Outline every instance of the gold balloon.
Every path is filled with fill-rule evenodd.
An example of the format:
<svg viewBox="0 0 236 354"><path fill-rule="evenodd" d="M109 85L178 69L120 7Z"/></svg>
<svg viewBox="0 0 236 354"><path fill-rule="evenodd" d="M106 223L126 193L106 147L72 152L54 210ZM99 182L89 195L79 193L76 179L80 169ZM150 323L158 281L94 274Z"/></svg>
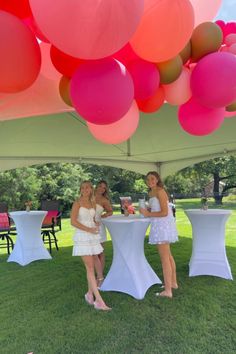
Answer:
<svg viewBox="0 0 236 354"><path fill-rule="evenodd" d="M160 83L163 84L169 84L175 81L180 75L182 71L183 63L181 58L180 55L177 55L177 56L167 61L157 63L157 65L160 75Z"/></svg>
<svg viewBox="0 0 236 354"><path fill-rule="evenodd" d="M236 110L236 101L234 101L234 102L227 106L226 107L226 111L231 112L235 112Z"/></svg>
<svg viewBox="0 0 236 354"><path fill-rule="evenodd" d="M211 53L218 51L222 44L223 40L223 34L221 29L217 24L210 22L204 22L197 26L194 30L191 39L192 55L192 59L193 61L197 61L204 56Z"/></svg>
<svg viewBox="0 0 236 354"><path fill-rule="evenodd" d="M60 95L63 101L68 105L73 107L73 105L71 101L70 94L70 79L65 76L62 76L60 80L59 87L59 89Z"/></svg>
<svg viewBox="0 0 236 354"><path fill-rule="evenodd" d="M184 65L190 58L191 56L191 41L189 41L179 54L182 59Z"/></svg>

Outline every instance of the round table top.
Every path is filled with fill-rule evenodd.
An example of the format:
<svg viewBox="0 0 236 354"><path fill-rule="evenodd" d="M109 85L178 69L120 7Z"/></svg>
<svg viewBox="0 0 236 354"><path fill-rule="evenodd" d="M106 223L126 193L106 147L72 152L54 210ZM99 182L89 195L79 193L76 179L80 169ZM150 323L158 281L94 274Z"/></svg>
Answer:
<svg viewBox="0 0 236 354"><path fill-rule="evenodd" d="M47 211L45 211L39 210L41 211L36 210L33 210L29 211L17 211L9 212L9 214L11 217L18 216L22 216L27 215L32 216L39 215L37 216L41 215L39 216L46 215L47 213Z"/></svg>
<svg viewBox="0 0 236 354"><path fill-rule="evenodd" d="M209 209L205 210L201 209L187 209L183 211L186 212L184 213L191 215L227 215L232 213L232 210L216 209Z"/></svg>
<svg viewBox="0 0 236 354"><path fill-rule="evenodd" d="M139 214L131 214L128 216L123 215L125 214L117 214L106 218L103 218L102 221L104 224L109 223L122 223L139 222L143 222L150 223L150 218L146 218L142 216Z"/></svg>

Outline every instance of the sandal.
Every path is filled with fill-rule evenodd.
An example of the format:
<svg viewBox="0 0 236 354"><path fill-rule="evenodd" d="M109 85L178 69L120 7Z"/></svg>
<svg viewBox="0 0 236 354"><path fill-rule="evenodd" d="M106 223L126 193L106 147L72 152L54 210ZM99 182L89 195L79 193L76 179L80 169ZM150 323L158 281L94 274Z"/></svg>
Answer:
<svg viewBox="0 0 236 354"><path fill-rule="evenodd" d="M93 306L94 304L94 298L92 294L88 293L86 293L84 297L85 297L85 301L90 305Z"/></svg>
<svg viewBox="0 0 236 354"><path fill-rule="evenodd" d="M94 304L94 309L99 310L105 311L109 311L113 309L109 307L104 303L98 302L95 301Z"/></svg>

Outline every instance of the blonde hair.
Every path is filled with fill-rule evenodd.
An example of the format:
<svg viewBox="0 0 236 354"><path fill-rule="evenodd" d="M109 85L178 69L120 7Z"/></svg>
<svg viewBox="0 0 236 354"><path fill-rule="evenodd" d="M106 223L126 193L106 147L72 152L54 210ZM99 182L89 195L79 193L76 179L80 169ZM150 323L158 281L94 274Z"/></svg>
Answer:
<svg viewBox="0 0 236 354"><path fill-rule="evenodd" d="M79 192L80 192L79 198L78 199L82 196L81 191L83 185L87 184L89 185L91 189L91 193L90 194L89 199L92 204L93 205L97 204L95 203L94 188L92 182L88 180L86 180L82 182L80 186Z"/></svg>

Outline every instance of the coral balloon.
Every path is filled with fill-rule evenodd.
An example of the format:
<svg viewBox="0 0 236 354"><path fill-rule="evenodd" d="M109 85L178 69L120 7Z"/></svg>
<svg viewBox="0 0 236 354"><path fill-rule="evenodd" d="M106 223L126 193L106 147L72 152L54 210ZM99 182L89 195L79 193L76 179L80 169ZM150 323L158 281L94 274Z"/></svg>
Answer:
<svg viewBox="0 0 236 354"><path fill-rule="evenodd" d="M164 62L157 63L157 66L160 73L160 83L163 84L169 84L177 79L180 75L182 71L183 63L181 58L180 55L177 55L176 57Z"/></svg>
<svg viewBox="0 0 236 354"><path fill-rule="evenodd" d="M115 59L109 58L101 60L88 62L80 65L74 74L71 81L70 95L74 106L80 115L86 120L95 124L108 124L113 123L125 115L131 106L134 96L134 87L132 77L123 65Z"/></svg>
<svg viewBox="0 0 236 354"><path fill-rule="evenodd" d="M215 53L212 53L202 58L197 64L193 70L191 77L191 87L193 95L204 106L212 108L216 108L229 105L236 99L236 58L233 54L225 52L219 52Z"/></svg>
<svg viewBox="0 0 236 354"><path fill-rule="evenodd" d="M152 113L157 111L163 104L165 99L164 90L162 86L160 86L157 90L153 96L146 100L137 100L137 103L140 110L141 111L145 113Z"/></svg>
<svg viewBox="0 0 236 354"><path fill-rule="evenodd" d="M134 33L143 14L144 0L85 0L62 0L55 2L55 0L29 0L33 14L37 23L44 34L55 47L72 56L83 59L97 59L106 57L116 52L126 44Z"/></svg>
<svg viewBox="0 0 236 354"><path fill-rule="evenodd" d="M27 17L31 16L31 11L29 3L29 0L0 0L0 10L2 10L10 13L18 17L19 18L23 19Z"/></svg>
<svg viewBox="0 0 236 354"><path fill-rule="evenodd" d="M133 79L134 85L134 95L135 99L145 100L152 96L154 94L158 87L160 82L160 77L159 73L155 64L140 59L129 63L131 64L127 66L127 68L131 75Z"/></svg>
<svg viewBox="0 0 236 354"><path fill-rule="evenodd" d="M133 135L136 130L138 126L139 120L139 111L137 105L134 100L128 112L120 119L116 122L111 124L105 125L95 125L91 123L87 122L87 125L92 135L98 140L104 143L109 144L118 144L123 142L129 139Z"/></svg>
<svg viewBox="0 0 236 354"><path fill-rule="evenodd" d="M50 54L52 63L59 72L65 76L70 77L72 77L74 73L79 66L80 65L85 62L84 60L73 57L66 54L55 47L51 46Z"/></svg>
<svg viewBox="0 0 236 354"><path fill-rule="evenodd" d="M72 106L74 106L73 105L71 101L70 94L70 79L64 76L62 76L60 80L59 87L59 89L60 95L62 99L67 105Z"/></svg>
<svg viewBox="0 0 236 354"><path fill-rule="evenodd" d="M174 2L171 0L146 0L145 5L144 14L138 28L130 42L135 52L143 59L153 62L160 62L168 60L175 56L184 48L191 36L194 24L194 16L193 9L189 1L190 0L175 0Z"/></svg>
<svg viewBox="0 0 236 354"><path fill-rule="evenodd" d="M45 77L48 79L53 80L57 80L58 82L61 77L61 74L56 70L52 63L50 56L50 50L51 46L49 43L41 42L40 45L41 54L42 60L41 69L40 73Z"/></svg>
<svg viewBox="0 0 236 354"><path fill-rule="evenodd" d="M220 127L224 120L225 112L224 108L211 109L200 105L193 97L188 102L180 106L178 112L178 116L179 122L183 130L187 132L192 135L201 136L210 134L216 130Z"/></svg>
<svg viewBox="0 0 236 354"><path fill-rule="evenodd" d="M19 19L13 15L4 11L0 11L0 51L1 55L0 76L0 92L11 93L18 92L27 88L33 84L39 74L41 63L41 55L38 43L31 30Z"/></svg>
<svg viewBox="0 0 236 354"><path fill-rule="evenodd" d="M211 21L216 15L222 3L222 0L206 0L208 1L200 0L190 0L191 3L193 7L195 16L195 27L199 25L199 24L207 21Z"/></svg>
<svg viewBox="0 0 236 354"><path fill-rule="evenodd" d="M163 85L165 96L166 101L172 105L179 105L183 104L189 100L191 98L192 94L190 86L190 80L191 74L190 70L184 67L181 73L181 74L177 80L172 83L168 85Z"/></svg>
<svg viewBox="0 0 236 354"><path fill-rule="evenodd" d="M223 40L223 34L221 29L217 24L210 22L205 22L197 26L194 30L191 38L192 58L193 61L197 61L204 56L210 53L212 53L218 51L222 44Z"/></svg>

